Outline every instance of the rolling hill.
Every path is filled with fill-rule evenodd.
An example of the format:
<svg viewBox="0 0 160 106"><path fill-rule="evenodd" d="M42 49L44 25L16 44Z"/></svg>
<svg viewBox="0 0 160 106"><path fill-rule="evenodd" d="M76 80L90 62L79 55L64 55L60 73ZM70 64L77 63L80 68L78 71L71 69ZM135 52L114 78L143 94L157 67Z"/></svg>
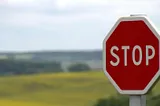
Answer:
<svg viewBox="0 0 160 106"><path fill-rule="evenodd" d="M93 51L45 51L29 52L10 52L2 53L1 51L0 56L2 58L14 59L19 60L17 59L24 60L41 61L61 61L59 62L64 61L80 61L97 60L102 60L102 51L100 50L95 50Z"/></svg>

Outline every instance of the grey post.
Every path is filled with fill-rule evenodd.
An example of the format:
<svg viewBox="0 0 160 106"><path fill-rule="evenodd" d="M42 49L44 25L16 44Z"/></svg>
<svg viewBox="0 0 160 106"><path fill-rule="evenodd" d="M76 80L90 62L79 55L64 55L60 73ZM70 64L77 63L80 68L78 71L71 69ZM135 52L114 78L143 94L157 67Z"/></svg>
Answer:
<svg viewBox="0 0 160 106"><path fill-rule="evenodd" d="M141 106L146 106L146 95L141 95Z"/></svg>
<svg viewBox="0 0 160 106"><path fill-rule="evenodd" d="M146 95L131 95L129 98L129 106L146 106Z"/></svg>
<svg viewBox="0 0 160 106"><path fill-rule="evenodd" d="M129 98L129 106L146 106L146 95L130 95ZM130 16L132 17L133 16L147 16L144 14L131 14Z"/></svg>

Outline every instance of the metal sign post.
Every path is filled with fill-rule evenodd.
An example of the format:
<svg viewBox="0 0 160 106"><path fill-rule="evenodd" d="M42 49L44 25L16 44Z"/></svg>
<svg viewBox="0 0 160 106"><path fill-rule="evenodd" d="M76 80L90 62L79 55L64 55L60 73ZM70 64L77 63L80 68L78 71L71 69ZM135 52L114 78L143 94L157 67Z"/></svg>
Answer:
<svg viewBox="0 0 160 106"><path fill-rule="evenodd" d="M146 106L146 95L141 95L141 103L142 105L140 106Z"/></svg>
<svg viewBox="0 0 160 106"><path fill-rule="evenodd" d="M146 95L131 95L129 98L129 106L146 106Z"/></svg>
<svg viewBox="0 0 160 106"><path fill-rule="evenodd" d="M146 106L146 95L132 95L130 96L129 97L129 106ZM135 16L147 16L143 14L144 15L140 14L133 14L129 16L132 16L130 17Z"/></svg>

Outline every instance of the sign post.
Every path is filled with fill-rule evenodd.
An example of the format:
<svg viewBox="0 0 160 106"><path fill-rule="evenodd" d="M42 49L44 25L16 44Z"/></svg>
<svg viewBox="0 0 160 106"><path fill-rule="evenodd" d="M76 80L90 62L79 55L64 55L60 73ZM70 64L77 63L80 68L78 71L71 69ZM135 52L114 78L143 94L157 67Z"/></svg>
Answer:
<svg viewBox="0 0 160 106"><path fill-rule="evenodd" d="M129 97L129 106L146 106L146 96L144 95L134 95L136 96L132 95L130 96Z"/></svg>
<svg viewBox="0 0 160 106"><path fill-rule="evenodd" d="M129 98L129 106L146 106L146 95L137 95L139 96L130 95ZM142 15L129 15L132 16L144 16Z"/></svg>
<svg viewBox="0 0 160 106"><path fill-rule="evenodd" d="M146 94L157 80L160 74L159 66L160 62L159 47L160 49L160 35L158 31L151 21L145 16L136 15L132 15L129 17L122 17L117 21L103 41L103 68L104 72L110 81L116 89L120 94L125 94L129 95L129 105L132 106L146 106Z"/></svg>
<svg viewBox="0 0 160 106"><path fill-rule="evenodd" d="M141 102L142 100L141 101L141 96L131 96L129 97L130 101L129 106L142 106Z"/></svg>
<svg viewBox="0 0 160 106"><path fill-rule="evenodd" d="M146 95L142 95L141 98L141 103L142 105L140 106L146 106Z"/></svg>

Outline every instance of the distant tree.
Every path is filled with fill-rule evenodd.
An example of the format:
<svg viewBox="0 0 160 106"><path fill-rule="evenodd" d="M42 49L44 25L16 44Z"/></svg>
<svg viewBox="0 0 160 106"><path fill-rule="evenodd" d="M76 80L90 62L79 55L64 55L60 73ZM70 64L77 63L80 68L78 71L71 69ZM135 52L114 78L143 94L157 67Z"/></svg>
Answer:
<svg viewBox="0 0 160 106"><path fill-rule="evenodd" d="M48 72L60 72L62 71L61 64L58 62L41 62L25 61L9 60L0 60L0 75L8 75L6 74L10 75L10 74L14 75L27 74L31 74L45 72L43 73Z"/></svg>
<svg viewBox="0 0 160 106"><path fill-rule="evenodd" d="M92 68L88 67L90 66L84 63L77 63L70 65L68 68L68 70L71 72L86 71L87 71L91 69Z"/></svg>

